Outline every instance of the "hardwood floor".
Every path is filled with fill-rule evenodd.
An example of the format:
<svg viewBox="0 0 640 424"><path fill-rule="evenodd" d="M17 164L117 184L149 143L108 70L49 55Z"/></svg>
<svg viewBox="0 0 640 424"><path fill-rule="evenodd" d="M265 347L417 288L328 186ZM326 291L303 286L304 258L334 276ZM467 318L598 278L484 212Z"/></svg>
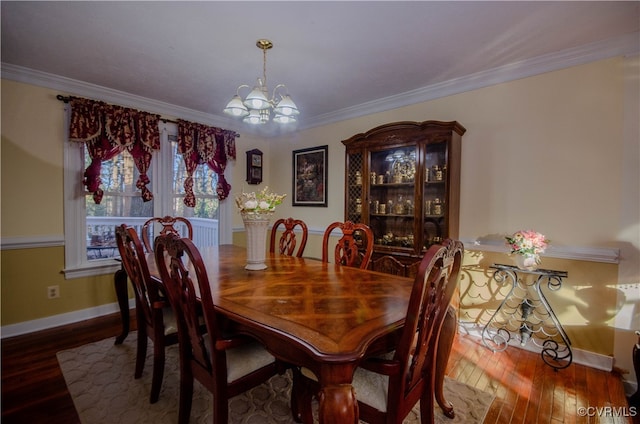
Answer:
<svg viewBox="0 0 640 424"><path fill-rule="evenodd" d="M503 352L490 353L476 338L458 334L454 343L447 371L448 375L467 384L495 394L496 398L485 420L485 424L504 423L640 423L640 418L612 417L629 413L620 378L614 374L574 364L566 369L555 372L543 362L538 354L511 347ZM56 359L56 352L106 338L114 338L120 331L120 316L116 314L58 328L2 340L2 424L38 423L57 424L78 424L79 420ZM610 407L609 413L601 416L579 416L579 407L592 409ZM132 326L135 330L135 316L132 314Z"/></svg>

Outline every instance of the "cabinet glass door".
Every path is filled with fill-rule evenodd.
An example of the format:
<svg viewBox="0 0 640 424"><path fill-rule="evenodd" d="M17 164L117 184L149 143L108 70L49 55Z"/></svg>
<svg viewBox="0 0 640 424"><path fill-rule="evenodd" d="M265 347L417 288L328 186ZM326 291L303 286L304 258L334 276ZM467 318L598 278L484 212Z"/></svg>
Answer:
<svg viewBox="0 0 640 424"><path fill-rule="evenodd" d="M347 175L347 182L346 186L347 190L347 197L346 212L347 220L354 222L362 222L363 204L365 198L365 194L363 184L364 173L363 164L363 153L348 154Z"/></svg>
<svg viewBox="0 0 640 424"><path fill-rule="evenodd" d="M447 204L448 200L447 195L447 143L445 141L426 145L425 163L424 172L424 187L422 195L423 219L423 238L424 250L433 244L439 243L444 239L448 237L447 230L448 226L447 219Z"/></svg>
<svg viewBox="0 0 640 424"><path fill-rule="evenodd" d="M370 191L369 206L369 224L374 234L374 244L378 247L389 246L387 247L413 249L415 236L414 229L416 162L418 152L417 146L413 145L371 152L371 163L368 177Z"/></svg>

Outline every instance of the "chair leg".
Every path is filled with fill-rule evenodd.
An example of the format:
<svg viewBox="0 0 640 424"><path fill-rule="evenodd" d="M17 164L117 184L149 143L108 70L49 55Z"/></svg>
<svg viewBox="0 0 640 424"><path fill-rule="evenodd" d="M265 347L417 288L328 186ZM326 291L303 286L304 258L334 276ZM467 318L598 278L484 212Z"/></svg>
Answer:
<svg viewBox="0 0 640 424"><path fill-rule="evenodd" d="M313 424L312 402L314 394L313 389L310 385L306 383L305 379L302 375L299 368L293 367L292 369L293 377L291 399L291 406L293 418L297 422L307 424Z"/></svg>
<svg viewBox="0 0 640 424"><path fill-rule="evenodd" d="M434 424L434 409L435 405L434 398L434 378L425 378L426 382L420 399L420 414L421 424Z"/></svg>
<svg viewBox="0 0 640 424"><path fill-rule="evenodd" d="M220 388L219 386L219 390L213 392L213 424L228 424L228 395L226 389Z"/></svg>
<svg viewBox="0 0 640 424"><path fill-rule="evenodd" d="M150 403L155 403L158 401L163 379L163 375L165 363L165 347L162 341L162 335L154 340L153 370L151 391L150 398Z"/></svg>
<svg viewBox="0 0 640 424"><path fill-rule="evenodd" d="M134 375L135 379L139 379L142 375L145 363L147 347L147 343L148 337L144 328L138 328L137 350L136 359L135 371Z"/></svg>
<svg viewBox="0 0 640 424"><path fill-rule="evenodd" d="M293 419L297 422L301 422L301 407L300 403L301 399L300 388L300 381L299 369L296 367L292 367L292 386L290 402L290 406L292 413Z"/></svg>
<svg viewBox="0 0 640 424"><path fill-rule="evenodd" d="M435 377L435 397L438 404L446 417L454 419L455 415L453 404L446 399L444 395L444 377L453 342L456 334L457 326L457 321L456 312L454 308L450 306L445 316L438 342Z"/></svg>
<svg viewBox="0 0 640 424"><path fill-rule="evenodd" d="M180 384L179 409L178 424L189 424L190 415L192 404L193 390L194 380L193 376L190 371L185 372L181 370Z"/></svg>

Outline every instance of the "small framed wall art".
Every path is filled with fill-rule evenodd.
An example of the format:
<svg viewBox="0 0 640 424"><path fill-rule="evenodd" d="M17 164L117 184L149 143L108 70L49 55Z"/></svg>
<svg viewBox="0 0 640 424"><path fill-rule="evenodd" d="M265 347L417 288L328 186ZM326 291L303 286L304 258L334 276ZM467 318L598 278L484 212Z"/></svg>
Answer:
<svg viewBox="0 0 640 424"><path fill-rule="evenodd" d="M262 182L263 174L262 169L263 171L263 153L258 149L254 149L246 152L246 165L247 171L246 180L248 184L259 184Z"/></svg>
<svg viewBox="0 0 640 424"><path fill-rule="evenodd" d="M327 175L328 165L327 163L328 145L298 150L293 150L293 206L316 206L327 207Z"/></svg>

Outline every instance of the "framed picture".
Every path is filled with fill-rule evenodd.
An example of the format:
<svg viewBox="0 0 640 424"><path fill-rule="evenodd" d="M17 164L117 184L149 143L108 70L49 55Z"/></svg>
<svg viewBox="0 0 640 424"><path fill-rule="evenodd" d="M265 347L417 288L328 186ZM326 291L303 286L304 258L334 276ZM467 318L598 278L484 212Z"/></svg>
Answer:
<svg viewBox="0 0 640 424"><path fill-rule="evenodd" d="M298 150L293 150L293 206L318 206L327 207L327 174L328 166L327 161L328 145Z"/></svg>

